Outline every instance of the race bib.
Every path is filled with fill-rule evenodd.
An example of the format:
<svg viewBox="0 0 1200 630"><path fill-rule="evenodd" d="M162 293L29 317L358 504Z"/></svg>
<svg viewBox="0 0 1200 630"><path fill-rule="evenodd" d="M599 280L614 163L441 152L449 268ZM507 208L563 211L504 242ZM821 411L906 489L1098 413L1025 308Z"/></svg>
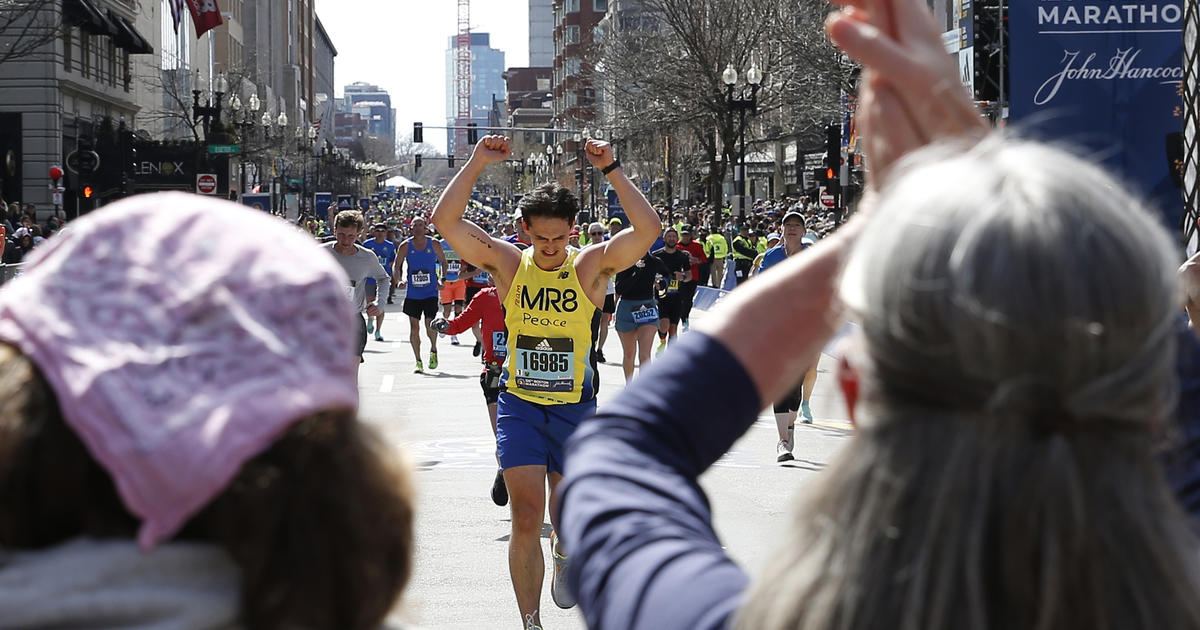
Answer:
<svg viewBox="0 0 1200 630"><path fill-rule="evenodd" d="M461 263L458 261L448 261L446 267L446 274L458 274L461 268Z"/></svg>
<svg viewBox="0 0 1200 630"><path fill-rule="evenodd" d="M680 284L678 279L673 279L668 283L667 292L669 294L678 293Z"/></svg>
<svg viewBox="0 0 1200 630"><path fill-rule="evenodd" d="M659 320L659 315L657 307L648 304L632 311L631 314L635 324L640 325L655 323Z"/></svg>
<svg viewBox="0 0 1200 630"><path fill-rule="evenodd" d="M568 393L574 390L574 340L570 338L550 338L519 335L516 342L514 374L517 387L530 392L553 392Z"/></svg>
<svg viewBox="0 0 1200 630"><path fill-rule="evenodd" d="M419 288L430 286L431 280L431 275L428 271L412 272L411 279L412 287Z"/></svg>
<svg viewBox="0 0 1200 630"><path fill-rule="evenodd" d="M390 275L391 270L388 264L387 258L384 256L378 256L379 263Z"/></svg>
<svg viewBox="0 0 1200 630"><path fill-rule="evenodd" d="M493 334L493 355L497 361L501 361L507 358L508 351L507 344L507 331L495 331Z"/></svg>

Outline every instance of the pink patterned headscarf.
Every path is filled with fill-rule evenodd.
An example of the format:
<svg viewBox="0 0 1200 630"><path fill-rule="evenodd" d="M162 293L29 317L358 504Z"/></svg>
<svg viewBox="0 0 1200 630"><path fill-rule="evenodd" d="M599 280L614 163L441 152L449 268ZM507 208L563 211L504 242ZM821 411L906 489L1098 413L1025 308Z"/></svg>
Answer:
<svg viewBox="0 0 1200 630"><path fill-rule="evenodd" d="M14 345L36 364L55 392L64 417L99 463L109 472L127 509L142 521L137 541L146 550L173 536L190 517L219 495L245 462L265 449L296 420L320 410L357 407L357 359L353 353L353 308L345 296L346 279L338 263L308 237L278 219L236 204L187 193L142 195L114 204L75 222L34 252L23 274L0 289L0 339Z"/></svg>

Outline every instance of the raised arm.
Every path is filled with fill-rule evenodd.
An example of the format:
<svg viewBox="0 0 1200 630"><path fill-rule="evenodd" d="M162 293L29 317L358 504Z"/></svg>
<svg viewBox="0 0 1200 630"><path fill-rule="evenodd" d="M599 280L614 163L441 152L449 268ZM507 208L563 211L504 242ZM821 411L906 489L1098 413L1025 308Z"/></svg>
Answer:
<svg viewBox="0 0 1200 630"><path fill-rule="evenodd" d="M621 167L609 171L607 176L632 225L633 230L624 230L611 239L585 251L581 256L581 266L595 264L599 279L606 281L608 277L632 265L647 252L661 232L661 224L657 214L642 193L629 179ZM615 160L611 145L607 142L588 140L584 153L594 168L601 170L613 164ZM598 256L595 261L585 259Z"/></svg>
<svg viewBox="0 0 1200 630"><path fill-rule="evenodd" d="M521 252L511 243L491 237L481 228L463 217L476 181L489 164L503 161L511 154L509 140L501 136L488 135L480 140L467 163L453 179L440 198L433 212L432 221L444 238L460 256L497 276L499 282L505 285L509 283L519 263Z"/></svg>
<svg viewBox="0 0 1200 630"><path fill-rule="evenodd" d="M397 248L396 258L393 264L393 284L399 288L404 288L407 286L406 277L404 274L404 266L407 258L408 250L408 241L405 241L402 245Z"/></svg>

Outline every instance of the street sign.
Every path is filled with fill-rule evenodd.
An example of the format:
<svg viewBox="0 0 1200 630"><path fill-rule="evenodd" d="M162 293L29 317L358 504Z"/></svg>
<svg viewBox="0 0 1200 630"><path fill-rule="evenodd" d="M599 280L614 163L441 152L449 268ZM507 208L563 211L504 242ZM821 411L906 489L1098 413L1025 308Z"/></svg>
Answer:
<svg viewBox="0 0 1200 630"><path fill-rule="evenodd" d="M218 186L217 176L214 174L198 174L196 184L196 192L200 194L211 195L216 194Z"/></svg>
<svg viewBox="0 0 1200 630"><path fill-rule="evenodd" d="M822 187L820 194L820 201L822 206L829 208L834 208L836 201L835 196L826 189Z"/></svg>
<svg viewBox="0 0 1200 630"><path fill-rule="evenodd" d="M52 193L52 204L57 207L62 206L63 204L63 197L64 189L60 187L53 190Z"/></svg>
<svg viewBox="0 0 1200 630"><path fill-rule="evenodd" d="M70 153L67 157L66 164L69 170L76 173L91 173L98 169L100 161L99 155L94 151L79 151L77 150Z"/></svg>
<svg viewBox="0 0 1200 630"><path fill-rule="evenodd" d="M209 154L236 154L240 153L240 145L209 145L208 150Z"/></svg>

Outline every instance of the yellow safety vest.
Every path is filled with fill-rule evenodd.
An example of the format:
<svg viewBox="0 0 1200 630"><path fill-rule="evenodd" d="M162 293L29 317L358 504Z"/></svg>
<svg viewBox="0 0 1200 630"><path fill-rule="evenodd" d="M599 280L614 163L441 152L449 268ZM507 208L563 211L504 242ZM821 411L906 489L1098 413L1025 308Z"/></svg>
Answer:
<svg viewBox="0 0 1200 630"><path fill-rule="evenodd" d="M706 241L710 246L712 250L712 257L718 259L725 259L729 253L729 245L726 238L722 235L718 234L711 234L707 237Z"/></svg>
<svg viewBox="0 0 1200 630"><path fill-rule="evenodd" d="M598 386L598 376L591 363L591 351L598 331L599 309L586 294L579 281L575 264L579 252L570 252L562 266L552 271L541 270L534 262L534 248L524 250L509 292L504 301L509 352L504 381L508 392L527 401L545 405L578 403L594 399Z"/></svg>

